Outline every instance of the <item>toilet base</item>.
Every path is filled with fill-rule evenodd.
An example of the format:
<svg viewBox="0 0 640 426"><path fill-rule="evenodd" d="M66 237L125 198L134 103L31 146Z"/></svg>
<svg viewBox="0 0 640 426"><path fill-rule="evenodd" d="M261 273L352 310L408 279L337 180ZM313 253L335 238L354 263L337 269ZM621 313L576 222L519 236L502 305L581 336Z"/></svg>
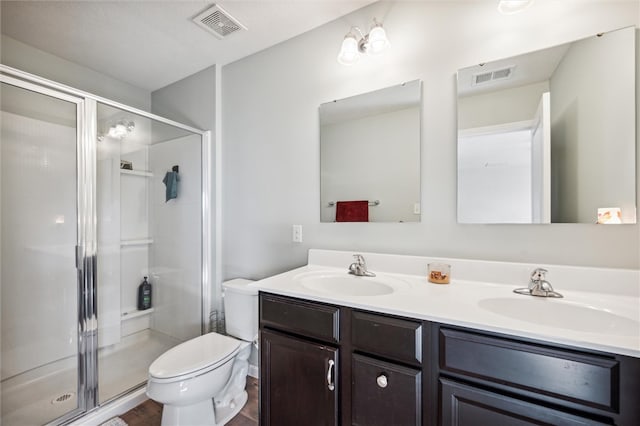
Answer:
<svg viewBox="0 0 640 426"><path fill-rule="evenodd" d="M244 391L235 398L232 403L225 407L218 407L216 410L216 417L218 422L217 426L222 426L229 422L232 418L236 416L244 406L248 399L248 395L246 391Z"/></svg>
<svg viewBox="0 0 640 426"><path fill-rule="evenodd" d="M163 407L162 413L161 426L190 425L206 425L217 426L216 423L213 400L209 399L191 405L183 406L177 406L166 404Z"/></svg>
<svg viewBox="0 0 640 426"><path fill-rule="evenodd" d="M189 425L216 426L223 426L239 413L246 403L248 399L248 393L245 390L235 397L231 403L226 406L218 408L214 411L214 402L212 398L198 403L186 406L174 406L166 404L163 406L161 426Z"/></svg>

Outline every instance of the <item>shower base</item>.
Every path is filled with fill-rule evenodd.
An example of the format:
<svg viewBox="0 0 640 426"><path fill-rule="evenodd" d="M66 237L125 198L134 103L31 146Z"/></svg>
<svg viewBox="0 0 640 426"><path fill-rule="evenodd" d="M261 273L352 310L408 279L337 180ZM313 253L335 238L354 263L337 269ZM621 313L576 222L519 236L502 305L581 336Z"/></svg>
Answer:
<svg viewBox="0 0 640 426"><path fill-rule="evenodd" d="M41 425L51 421L74 409L77 405L77 383L76 360L74 356L18 375L5 380L1 384L1 425L8 426ZM154 359L171 347L175 346L179 341L163 334L148 330L144 330L122 339L120 343L99 349L99 400L101 404L146 381L148 367Z"/></svg>

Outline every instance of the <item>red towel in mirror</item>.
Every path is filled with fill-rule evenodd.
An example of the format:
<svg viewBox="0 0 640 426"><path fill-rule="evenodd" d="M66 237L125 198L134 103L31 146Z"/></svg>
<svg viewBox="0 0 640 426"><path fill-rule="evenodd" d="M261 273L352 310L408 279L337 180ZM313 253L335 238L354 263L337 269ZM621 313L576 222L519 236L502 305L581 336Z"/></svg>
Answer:
<svg viewBox="0 0 640 426"><path fill-rule="evenodd" d="M336 202L336 222L369 222L368 213L369 213L368 204L369 204L367 200L362 200L360 201L340 201Z"/></svg>

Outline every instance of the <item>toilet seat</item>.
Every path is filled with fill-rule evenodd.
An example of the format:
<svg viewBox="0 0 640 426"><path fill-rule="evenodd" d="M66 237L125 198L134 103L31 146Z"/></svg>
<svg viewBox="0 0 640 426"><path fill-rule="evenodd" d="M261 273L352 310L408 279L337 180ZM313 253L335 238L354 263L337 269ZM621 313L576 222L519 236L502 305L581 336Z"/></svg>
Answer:
<svg viewBox="0 0 640 426"><path fill-rule="evenodd" d="M149 380L157 382L175 382L206 373L231 360L238 352L242 342L231 337L213 333L208 333L180 344L170 349L155 360L149 368Z"/></svg>

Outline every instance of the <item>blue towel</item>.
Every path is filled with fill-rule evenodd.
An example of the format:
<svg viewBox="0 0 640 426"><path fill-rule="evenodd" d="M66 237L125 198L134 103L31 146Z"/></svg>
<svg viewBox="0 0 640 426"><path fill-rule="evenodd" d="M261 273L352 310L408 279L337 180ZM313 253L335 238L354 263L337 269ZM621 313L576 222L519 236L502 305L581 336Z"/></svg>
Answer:
<svg viewBox="0 0 640 426"><path fill-rule="evenodd" d="M166 173L163 182L166 187L166 202L172 199L176 199L178 196L178 183L180 178L177 172L171 171Z"/></svg>

